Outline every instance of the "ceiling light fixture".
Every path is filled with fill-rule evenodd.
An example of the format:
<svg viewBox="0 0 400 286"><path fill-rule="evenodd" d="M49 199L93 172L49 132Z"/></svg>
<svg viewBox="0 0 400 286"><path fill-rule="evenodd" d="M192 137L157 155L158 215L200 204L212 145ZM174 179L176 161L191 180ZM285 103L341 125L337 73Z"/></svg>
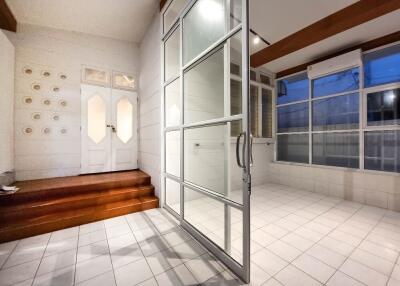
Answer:
<svg viewBox="0 0 400 286"><path fill-rule="evenodd" d="M259 44L261 40L259 36L257 34L253 40L253 42L256 46L257 45Z"/></svg>

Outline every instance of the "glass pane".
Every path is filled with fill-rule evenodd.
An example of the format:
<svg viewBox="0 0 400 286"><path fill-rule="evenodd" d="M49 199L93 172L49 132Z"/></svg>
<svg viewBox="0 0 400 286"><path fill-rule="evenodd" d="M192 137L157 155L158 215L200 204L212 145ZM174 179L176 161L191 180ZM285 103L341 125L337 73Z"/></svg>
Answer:
<svg viewBox="0 0 400 286"><path fill-rule="evenodd" d="M259 130L259 111L258 106L259 108L258 99L258 95L259 97L258 91L259 91L258 87L251 85L250 88L250 114L251 134L255 137L260 137Z"/></svg>
<svg viewBox="0 0 400 286"><path fill-rule="evenodd" d="M297 75L286 78L278 81L277 85L278 87L278 94L277 103L278 105L298 101L305 100L309 98L309 81L307 73L302 73Z"/></svg>
<svg viewBox="0 0 400 286"><path fill-rule="evenodd" d="M241 178L242 170L237 166L235 153L236 149L236 142L231 143L230 136L229 124L218 125L196 128L192 128L184 130L184 180L191 183L209 190L225 197L235 202L242 203L242 194L241 189L242 185ZM242 121L237 121L240 127Z"/></svg>
<svg viewBox="0 0 400 286"><path fill-rule="evenodd" d="M164 80L166 81L174 77L179 75L180 61L179 62L180 52L180 30L178 27L173 33L167 40L165 43L165 76Z"/></svg>
<svg viewBox="0 0 400 286"><path fill-rule="evenodd" d="M231 115L243 114L242 113L242 86L240 81L232 80L230 81L231 85L231 106L230 111L231 109Z"/></svg>
<svg viewBox="0 0 400 286"><path fill-rule="evenodd" d="M118 101L117 106L117 135L120 139L122 142L126 143L132 138L133 132L133 107L130 101L126 98L123 98Z"/></svg>
<svg viewBox="0 0 400 286"><path fill-rule="evenodd" d="M308 131L309 127L309 103L301 103L299 104L295 104L286 106L278 107L277 109L278 129L278 133L293 132L299 132Z"/></svg>
<svg viewBox="0 0 400 286"><path fill-rule="evenodd" d="M359 96L358 92L353 94L340 96L324 99L320 99L312 102L312 106L313 128L314 131L329 130L352 129L357 129L359 126Z"/></svg>
<svg viewBox="0 0 400 286"><path fill-rule="evenodd" d="M185 73L184 78L184 123L192 123L217 118L222 118L224 115L224 53L222 48L202 62Z"/></svg>
<svg viewBox="0 0 400 286"><path fill-rule="evenodd" d="M324 96L351 91L359 89L359 67L351 69L329 75L316 79L312 81L313 95L314 98Z"/></svg>
<svg viewBox="0 0 400 286"><path fill-rule="evenodd" d="M165 142L166 146L165 157L166 173L173 175L177 177L180 177L180 132L178 131L170 131L172 132L167 132L165 136Z"/></svg>
<svg viewBox="0 0 400 286"><path fill-rule="evenodd" d="M104 100L99 95L95 95L88 100L88 113L87 117L88 121L88 136L92 139L94 143L98 143L105 137L106 133L106 108Z"/></svg>
<svg viewBox="0 0 400 286"><path fill-rule="evenodd" d="M163 20L164 26L164 33L167 32L173 23L173 22L179 15L185 6L188 1L189 0L173 0L169 7L167 9L164 14Z"/></svg>
<svg viewBox="0 0 400 286"><path fill-rule="evenodd" d="M113 77L113 87L116 88L124 89L133 90L137 87L136 86L135 78L131 75L120 73L118 73L114 72Z"/></svg>
<svg viewBox="0 0 400 286"><path fill-rule="evenodd" d="M178 214L180 214L180 184L177 182L173 180L166 178L165 181L165 194L166 196L165 201L166 205L167 205L171 208Z"/></svg>
<svg viewBox="0 0 400 286"><path fill-rule="evenodd" d="M265 138L272 138L272 118L273 120L272 113L272 91L264 88L262 90L262 137Z"/></svg>
<svg viewBox="0 0 400 286"><path fill-rule="evenodd" d="M313 154L312 163L315 164L333 166L353 168L359 168L359 132L345 132L343 133L327 133L313 134Z"/></svg>
<svg viewBox="0 0 400 286"><path fill-rule="evenodd" d="M221 202L211 198L201 193L185 187L184 192L184 219L199 231L209 238L214 243L231 256L241 265L243 260L242 242L243 236L243 215L241 211L228 206ZM225 247L230 244L230 248Z"/></svg>
<svg viewBox="0 0 400 286"><path fill-rule="evenodd" d="M226 153L225 149L227 144L231 144L227 140L227 129L226 125L217 125L208 127L188 129L184 131L184 168L185 180L223 195L226 195L226 190L225 177L226 179L225 160Z"/></svg>
<svg viewBox="0 0 400 286"><path fill-rule="evenodd" d="M303 163L309 163L309 138L308 134L292 134L288 135L277 135L277 160L280 161L294 162Z"/></svg>
<svg viewBox="0 0 400 286"><path fill-rule="evenodd" d="M165 89L165 123L166 127L175 126L179 125L181 121L180 96L180 79L177 79L168 85Z"/></svg>
<svg viewBox="0 0 400 286"><path fill-rule="evenodd" d="M369 87L379 85L396 82L400 82L400 45L397 45L369 53L364 56L364 76L365 74L364 83L365 87Z"/></svg>
<svg viewBox="0 0 400 286"><path fill-rule="evenodd" d="M365 169L372 170L386 171L393 172L400 172L400 131L398 130L396 131L377 131L365 132L365 159L364 164Z"/></svg>
<svg viewBox="0 0 400 286"><path fill-rule="evenodd" d="M184 60L184 64L186 64L222 37L234 26L241 22L241 0L198 0L184 18L183 28ZM225 8L227 3L231 3L230 14L228 17Z"/></svg>
<svg viewBox="0 0 400 286"><path fill-rule="evenodd" d="M369 93L367 95L367 124L370 126L393 125L397 125L400 124L400 88L395 89Z"/></svg>
<svg viewBox="0 0 400 286"><path fill-rule="evenodd" d="M84 82L98 84L103 85L107 85L109 82L109 77L107 72L105 71L95 69L91 68L85 68L84 71Z"/></svg>

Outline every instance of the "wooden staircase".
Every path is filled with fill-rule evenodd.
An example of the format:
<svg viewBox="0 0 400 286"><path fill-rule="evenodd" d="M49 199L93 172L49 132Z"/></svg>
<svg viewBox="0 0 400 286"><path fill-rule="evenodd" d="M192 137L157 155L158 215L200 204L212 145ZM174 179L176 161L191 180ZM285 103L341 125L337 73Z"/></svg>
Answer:
<svg viewBox="0 0 400 286"><path fill-rule="evenodd" d="M75 226L113 217L158 207L159 201L155 195L150 176L139 170L131 171L70 177L17 182L16 184L21 190L14 194L0 196L0 242L4 242L23 238Z"/></svg>

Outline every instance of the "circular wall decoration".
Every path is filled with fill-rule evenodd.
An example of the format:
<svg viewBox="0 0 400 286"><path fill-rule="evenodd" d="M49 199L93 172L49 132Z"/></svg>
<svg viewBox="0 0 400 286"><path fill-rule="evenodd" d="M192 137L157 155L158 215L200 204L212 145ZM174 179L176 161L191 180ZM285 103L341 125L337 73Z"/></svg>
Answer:
<svg viewBox="0 0 400 286"><path fill-rule="evenodd" d="M32 117L32 120L40 120L41 118L41 114L38 112L34 113L33 113L31 117Z"/></svg>
<svg viewBox="0 0 400 286"><path fill-rule="evenodd" d="M59 92L60 90L60 88L56 86L54 86L53 88L52 86L52 91L55 92Z"/></svg>
<svg viewBox="0 0 400 286"><path fill-rule="evenodd" d="M31 97L24 97L23 99L23 103L26 104L31 104L33 102L33 98Z"/></svg>
<svg viewBox="0 0 400 286"><path fill-rule="evenodd" d="M65 100L60 100L59 103L60 106L65 107L67 106L67 101Z"/></svg>
<svg viewBox="0 0 400 286"><path fill-rule="evenodd" d="M51 105L51 100L49 99L43 99L42 102L42 104L47 106Z"/></svg>
<svg viewBox="0 0 400 286"><path fill-rule="evenodd" d="M42 71L42 73L41 73L43 77L47 78L51 76L51 73L48 71Z"/></svg>
<svg viewBox="0 0 400 286"><path fill-rule="evenodd" d="M67 133L67 129L66 128L62 128L60 131L60 132L62 135L66 135Z"/></svg>
<svg viewBox="0 0 400 286"><path fill-rule="evenodd" d="M23 134L27 135L31 135L33 132L33 128L29 126L25 127L22 129Z"/></svg>
<svg viewBox="0 0 400 286"><path fill-rule="evenodd" d="M23 69L23 73L27 75L32 75L33 71L32 68L28 67L26 67Z"/></svg>
<svg viewBox="0 0 400 286"><path fill-rule="evenodd" d="M40 91L41 89L41 85L39 83L36 83L32 84L32 89L35 91Z"/></svg>
<svg viewBox="0 0 400 286"><path fill-rule="evenodd" d="M51 133L51 129L49 127L45 127L42 129L42 133L46 135L49 135Z"/></svg>
<svg viewBox="0 0 400 286"><path fill-rule="evenodd" d="M60 116L57 114L53 114L52 116L52 120L57 121L61 120L60 119Z"/></svg>
<svg viewBox="0 0 400 286"><path fill-rule="evenodd" d="M60 75L59 73L59 78L63 80L66 80L67 79L67 75L62 73Z"/></svg>

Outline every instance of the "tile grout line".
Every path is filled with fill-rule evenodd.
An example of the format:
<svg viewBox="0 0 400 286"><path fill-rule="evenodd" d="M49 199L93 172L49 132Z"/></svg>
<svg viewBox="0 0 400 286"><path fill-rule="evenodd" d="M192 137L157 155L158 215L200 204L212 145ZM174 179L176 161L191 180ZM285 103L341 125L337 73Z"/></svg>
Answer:
<svg viewBox="0 0 400 286"><path fill-rule="evenodd" d="M74 266L74 275L73 284L71 285L75 285L76 283L77 263L78 265L78 252L79 248L80 234L81 227L79 224L78 229L78 237L76 249L76 254Z"/></svg>
<svg viewBox="0 0 400 286"><path fill-rule="evenodd" d="M339 270L350 258L350 257L366 239L373 231L379 224L382 220L385 215L384 213L381 217L370 230L365 236L366 237L362 238L360 242L354 248L346 257L344 261L339 266L334 273L327 281L328 282L333 276L335 274L339 271L345 274L355 280L365 285L366 284L351 276ZM368 266L362 263L358 262L359 263L366 267L375 271L377 271ZM362 208L358 210L352 217L359 211L362 209Z"/></svg>
<svg viewBox="0 0 400 286"><path fill-rule="evenodd" d="M109 240L107 232L107 227L105 223L105 220L103 220L105 234L106 238L105 240L107 243L108 252L112 268L113 275L114 279L115 285L117 285L117 279L116 281L115 271L114 264L112 259L111 250L109 244ZM103 274L107 272L105 272L87 280L85 281L87 281ZM126 216L123 216L126 223L129 225L125 217Z"/></svg>
<svg viewBox="0 0 400 286"><path fill-rule="evenodd" d="M152 278L156 281L156 284L160 286L153 271L150 266L147 260L146 256L145 256L141 246L140 247L139 241L138 241L133 229L132 228L129 222L125 216L126 223L127 221L128 226L132 233L136 241L137 245L141 252L145 261L153 276ZM148 279L139 283L135 285L137 285L141 283L145 282L151 279L151 278ZM154 226L155 226L153 222L150 219L151 224ZM152 226L151 228L153 228Z"/></svg>
<svg viewBox="0 0 400 286"><path fill-rule="evenodd" d="M395 268L396 268L398 260L399 260L400 256L400 251L395 261L389 276L389 278L386 283L385 285L388 286L388 282L389 283L391 279ZM394 277L393 279L395 279Z"/></svg>
<svg viewBox="0 0 400 286"><path fill-rule="evenodd" d="M48 246L51 238L54 232L51 232L48 239L46 243L46 246L44 250L39 263L32 281L31 285L33 285L33 284L36 279L38 271L42 262Z"/></svg>
<svg viewBox="0 0 400 286"><path fill-rule="evenodd" d="M9 267L5 268L4 267L12 254L13 254L17 247L20 243L22 239L20 240L18 240L16 244L9 253L6 259L2 265L1 264L0 271L4 269L6 269Z"/></svg>

